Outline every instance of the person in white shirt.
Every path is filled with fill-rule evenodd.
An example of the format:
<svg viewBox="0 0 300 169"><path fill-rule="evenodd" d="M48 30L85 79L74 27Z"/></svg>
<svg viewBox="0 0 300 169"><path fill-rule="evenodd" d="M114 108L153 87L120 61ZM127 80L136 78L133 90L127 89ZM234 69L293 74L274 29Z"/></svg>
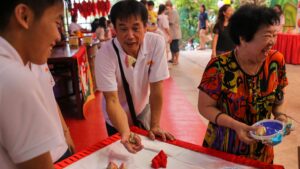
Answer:
<svg viewBox="0 0 300 169"><path fill-rule="evenodd" d="M51 116L55 119L55 124L57 127L57 131L60 135L61 139L65 139L65 144L62 145L50 151L53 161L58 162L72 155L75 151L75 147L71 136L68 128L62 115L60 108L55 99L53 88L55 84L55 82L52 76L48 66L47 64L39 65L28 63L29 67L37 79L42 89L46 103L46 107Z"/></svg>
<svg viewBox="0 0 300 169"><path fill-rule="evenodd" d="M165 5L164 4L160 4L159 7L158 13L157 24L159 29L162 30L164 38L165 38L166 43L166 47L167 59L170 52L170 44L172 40L170 33L169 24L168 15L166 15L167 9Z"/></svg>
<svg viewBox="0 0 300 169"><path fill-rule="evenodd" d="M76 15L72 15L71 18L71 24L69 26L69 32L71 35L75 35L78 31L86 31L85 29L80 26L77 22L77 20L78 16Z"/></svg>
<svg viewBox="0 0 300 169"><path fill-rule="evenodd" d="M52 48L60 38L58 28L64 9L62 0L0 0L0 6L5 8L5 10L0 10L0 108L0 169L13 169L17 168L24 169L53 169L53 159L51 158L50 151L65 144L65 140L61 138L56 129L55 120L48 112L46 108L46 101L43 95L43 91L33 75L25 65L29 62L36 64L44 64L49 56Z"/></svg>
<svg viewBox="0 0 300 169"><path fill-rule="evenodd" d="M105 41L109 40L113 37L112 36L110 29L108 28L107 21L105 17L103 17L99 18L99 19L96 31L95 31L97 38L100 42L100 47L101 45L101 43Z"/></svg>
<svg viewBox="0 0 300 169"><path fill-rule="evenodd" d="M139 136L131 134L129 127L135 124L134 117L131 116L132 111L129 111L130 104L126 97L125 90L126 86L123 85L121 74L121 67L124 73L125 79L128 83L129 88L132 99L134 110L138 119L144 120L143 124L149 131L149 137L154 140L156 136L160 136L163 140L170 139L174 139L174 136L160 128L160 121L163 99L163 80L169 78L167 60L165 56L165 42L162 36L150 32L146 33L147 29L146 26L148 18L147 14L147 10L143 4L134 0L125 0L117 2L112 8L110 15L116 31L116 38L104 43L100 50L97 52L95 62L95 70L97 89L103 92L104 97L103 102L103 106L108 133L110 136L118 131L121 135L121 142L129 152L134 153L140 151L143 147Z"/></svg>

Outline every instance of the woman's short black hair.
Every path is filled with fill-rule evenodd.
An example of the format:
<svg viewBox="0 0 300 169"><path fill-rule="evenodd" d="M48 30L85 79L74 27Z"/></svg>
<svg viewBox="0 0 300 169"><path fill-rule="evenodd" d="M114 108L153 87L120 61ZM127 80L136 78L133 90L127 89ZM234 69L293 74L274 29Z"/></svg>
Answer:
<svg viewBox="0 0 300 169"><path fill-rule="evenodd" d="M35 17L35 18L39 19L42 16L44 11L49 7L57 3L63 3L63 1L61 0L0 0L0 30L2 31L5 29L9 22L10 18L11 17L16 6L20 4L24 4L31 8L33 10Z"/></svg>
<svg viewBox="0 0 300 169"><path fill-rule="evenodd" d="M236 45L240 45L240 37L244 39L246 42L250 42L253 38L256 32L263 26L267 26L276 25L280 23L280 20L278 16L275 11L271 8L266 7L264 6L248 5L244 5L239 8L232 16L229 21L229 34L233 41Z"/></svg>
<svg viewBox="0 0 300 169"><path fill-rule="evenodd" d="M117 2L114 6L113 4L110 14L111 20L115 28L116 28L116 21L117 19L121 20L126 19L132 16L138 17L140 16L143 23L146 25L148 18L148 13L146 7L141 3L135 0L124 0Z"/></svg>

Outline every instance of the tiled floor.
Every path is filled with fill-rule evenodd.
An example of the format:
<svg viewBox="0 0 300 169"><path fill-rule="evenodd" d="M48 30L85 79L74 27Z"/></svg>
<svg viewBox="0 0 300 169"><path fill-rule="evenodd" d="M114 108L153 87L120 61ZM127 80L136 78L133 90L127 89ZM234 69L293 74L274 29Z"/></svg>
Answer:
<svg viewBox="0 0 300 169"><path fill-rule="evenodd" d="M211 50L206 50L202 51L198 51L180 52L180 61L179 65L175 66L170 66L171 75L173 79L181 90L185 95L192 105L197 109L198 91L197 86L198 86L202 76L202 74L209 59L210 58ZM299 130L300 124L295 123L298 127L296 125L296 130L292 132L289 136L285 137L283 141L280 145L275 146L275 159L274 163L284 165L286 169L298 169L298 161L297 146L300 146L300 128ZM300 123L300 116L299 112L300 108L300 65L287 65L287 73L289 80L289 85L287 89L286 99L288 103L286 109L286 113L291 116Z"/></svg>

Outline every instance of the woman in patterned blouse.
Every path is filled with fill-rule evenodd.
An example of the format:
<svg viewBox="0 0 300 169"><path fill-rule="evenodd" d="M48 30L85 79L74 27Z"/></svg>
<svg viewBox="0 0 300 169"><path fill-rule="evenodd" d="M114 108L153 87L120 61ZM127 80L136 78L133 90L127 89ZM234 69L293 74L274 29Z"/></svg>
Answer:
<svg viewBox="0 0 300 169"><path fill-rule="evenodd" d="M270 119L272 113L276 119L283 121L287 121L287 117L283 112L285 86L288 84L286 74L285 63L283 55L277 51L271 50L276 41L277 33L277 27L280 21L278 16L273 9L251 5L246 5L238 9L231 18L229 22L229 34L236 46L234 50L211 59L206 68L199 86L199 93L198 108L201 114L210 121L206 133L203 146L230 153L243 156L268 163L272 163L274 158L273 147L254 140L249 135L249 131L253 131L257 129L251 126L256 122L265 119Z"/></svg>

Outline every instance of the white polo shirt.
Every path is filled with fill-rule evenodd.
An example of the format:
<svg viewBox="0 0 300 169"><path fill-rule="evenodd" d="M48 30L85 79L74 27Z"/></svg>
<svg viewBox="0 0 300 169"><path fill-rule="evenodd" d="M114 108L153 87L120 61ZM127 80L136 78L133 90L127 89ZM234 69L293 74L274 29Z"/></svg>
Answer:
<svg viewBox="0 0 300 169"><path fill-rule="evenodd" d="M16 168L16 163L24 162L55 148L63 143L64 140L59 140L59 134L54 128L56 127L54 119L50 116L45 107L45 103L40 86L31 72L24 65L18 53L7 41L0 37L0 116L0 169L7 169Z"/></svg>
<svg viewBox="0 0 300 169"><path fill-rule="evenodd" d="M145 107L149 101L150 87L150 83L156 82L167 79L169 76L168 66L165 54L165 42L162 36L155 34L156 33L147 32L145 36L139 52L135 66L128 66L125 62L127 55L121 47L119 42L116 37L114 41L119 51L124 72L127 81L129 85L131 94L136 112L138 116ZM112 44L112 40L108 40L110 41L105 42L96 55L95 64L95 74L96 78L97 90L104 91L118 91L118 95L120 103L123 108L127 114L130 124L132 124L131 116L129 110L124 89L123 87L121 75L118 63L118 59L115 51ZM106 107L105 99L104 98L102 106L105 118L108 123L111 124L107 114Z"/></svg>
<svg viewBox="0 0 300 169"><path fill-rule="evenodd" d="M55 82L52 76L47 64L39 65L31 64L31 70L36 77L39 83L44 95L45 101L46 99L46 107L48 111L48 112L53 118L55 122L55 128L59 134L60 140L65 140L65 138L61 121L59 114L56 100L54 95L53 88L55 84ZM63 142L65 143L58 146L54 149L50 151L53 161L57 161L67 150L68 146L66 142Z"/></svg>

